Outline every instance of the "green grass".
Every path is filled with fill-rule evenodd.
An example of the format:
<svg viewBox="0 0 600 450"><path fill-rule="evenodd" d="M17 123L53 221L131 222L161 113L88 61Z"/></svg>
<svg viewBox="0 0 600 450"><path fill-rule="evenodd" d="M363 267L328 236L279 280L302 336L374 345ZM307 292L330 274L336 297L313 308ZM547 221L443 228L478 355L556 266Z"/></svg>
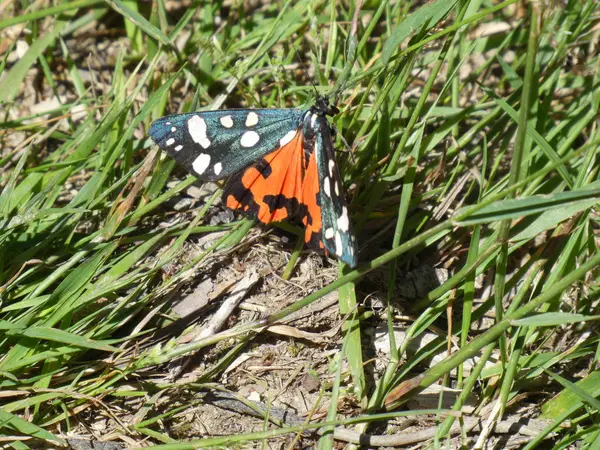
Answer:
<svg viewBox="0 0 600 450"><path fill-rule="evenodd" d="M374 446L408 445L411 432L393 432L402 417L416 418L434 431L427 445L442 447L462 425L464 448L508 437L491 429L471 429L468 415L499 423L521 417L543 425L520 448L596 448L600 445L597 320L600 253L598 249L600 59L597 2L538 3L443 0L432 2L365 2L359 10L354 2L208 3L195 1L186 9L166 10L165 2L85 1L9 3L0 19L0 199L0 437L8 449L44 448L67 442L67 433L168 449L281 445L288 438L324 449L353 442L339 430L372 436ZM152 120L168 113L232 107L308 107L317 89L320 94L339 94L336 148L351 150L338 155L361 252L357 270L341 266L334 282L313 265L322 258L301 249L302 230L288 224L275 227L292 239L288 245L276 245L277 238L259 235L251 219L213 224L207 219L219 194L207 195L195 209L176 212L172 206L194 182L155 149L146 132ZM261 418L229 437L196 430L190 413L206 404L203 396L249 383L272 384L265 372L250 376L235 363L239 358L281 345L303 356L280 383L296 396L305 395L295 376L316 372L321 384L303 424L274 420L278 399L263 398L267 406L245 399ZM217 283L260 263L260 245L285 262L261 273L261 295L280 298L274 283L289 279L298 300L286 306L270 303L266 316L240 312L222 332L187 342L188 321L178 321L170 306L207 277ZM266 333L264 328L310 306L335 290L339 296L339 317L315 314L307 332L322 333L339 322L341 331L324 347L311 341ZM449 278L414 300L398 298L404 274L422 263L449 269ZM440 390L437 409L419 408L423 389L440 384L463 391ZM196 376L172 380L165 377L178 361L191 361L197 361L182 371ZM376 327L383 332L389 352L375 355L371 334ZM36 113L30 106L57 97L50 110ZM195 322L210 321L213 310L207 310ZM373 299L388 307L383 311L371 308ZM475 327L484 317L493 318L483 329ZM434 334L433 342L420 346L422 337ZM193 247L202 237L209 239L206 247ZM451 355L430 361L448 347ZM397 319L398 313L412 317L409 323Z"/></svg>

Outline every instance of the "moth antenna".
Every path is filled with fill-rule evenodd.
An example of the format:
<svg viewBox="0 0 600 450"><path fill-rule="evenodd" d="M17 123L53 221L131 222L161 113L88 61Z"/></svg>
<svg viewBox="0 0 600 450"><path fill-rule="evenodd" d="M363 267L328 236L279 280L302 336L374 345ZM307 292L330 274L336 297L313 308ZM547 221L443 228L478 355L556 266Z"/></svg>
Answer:
<svg viewBox="0 0 600 450"><path fill-rule="evenodd" d="M296 47L292 42L291 44L294 49L297 59L304 72L307 79L314 90L315 92L316 99L322 98L321 97L321 96L318 91L318 90L313 82L312 78L311 78L307 69L302 60Z"/></svg>

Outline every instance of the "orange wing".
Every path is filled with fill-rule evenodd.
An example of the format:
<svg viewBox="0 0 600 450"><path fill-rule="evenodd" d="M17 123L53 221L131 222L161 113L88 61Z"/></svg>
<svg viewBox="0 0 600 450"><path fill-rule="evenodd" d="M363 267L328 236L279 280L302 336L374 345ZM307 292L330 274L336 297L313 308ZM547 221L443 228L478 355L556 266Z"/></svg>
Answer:
<svg viewBox="0 0 600 450"><path fill-rule="evenodd" d="M281 148L267 155L258 162L244 171L241 176L234 177L226 188L225 195L226 206L235 210L241 210L245 213L256 217L261 222L266 224L272 222L283 220L292 216L297 212L301 202L302 195L303 159L304 152L303 147L302 133L298 131L293 139Z"/></svg>
<svg viewBox="0 0 600 450"><path fill-rule="evenodd" d="M306 209L303 213L302 221L306 228L305 233L305 242L314 248L323 248L323 243L321 239L322 224L321 215L321 207L319 199L319 183L315 151L310 156L304 179L301 201Z"/></svg>
<svg viewBox="0 0 600 450"><path fill-rule="evenodd" d="M258 162L244 171L241 176L233 177L226 188L224 197L227 207L255 217L264 224L294 217L300 219L306 228L305 241L312 248L324 248L321 238L322 223L319 196L319 182L317 168L316 156L313 151L306 162L303 138L300 129L291 141L279 149L265 156Z"/></svg>

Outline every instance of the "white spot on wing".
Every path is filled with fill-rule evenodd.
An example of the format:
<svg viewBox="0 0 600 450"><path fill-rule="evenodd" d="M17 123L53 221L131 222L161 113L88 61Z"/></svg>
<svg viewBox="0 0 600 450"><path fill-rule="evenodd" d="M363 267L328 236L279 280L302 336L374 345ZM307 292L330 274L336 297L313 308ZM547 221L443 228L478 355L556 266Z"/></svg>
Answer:
<svg viewBox="0 0 600 450"><path fill-rule="evenodd" d="M221 116L220 121L221 125L225 127L226 128L232 128L234 124L231 115L227 115L222 117Z"/></svg>
<svg viewBox="0 0 600 450"><path fill-rule="evenodd" d="M333 228L330 227L325 230L325 234L324 235L326 239L332 239L334 236L334 232Z"/></svg>
<svg viewBox="0 0 600 450"><path fill-rule="evenodd" d="M192 165L196 173L200 175L202 175L206 170L209 165L211 160L210 155L202 153L194 160L194 161Z"/></svg>
<svg viewBox="0 0 600 450"><path fill-rule="evenodd" d="M173 149L176 151L180 151L183 147L183 145L178 145Z"/></svg>
<svg viewBox="0 0 600 450"><path fill-rule="evenodd" d="M222 163L219 162L214 165L214 171L215 175L219 175L221 173L222 169Z"/></svg>
<svg viewBox="0 0 600 450"><path fill-rule="evenodd" d="M165 143L166 146L170 146L175 143L175 139L173 138L169 138L171 139L168 139Z"/></svg>
<svg viewBox="0 0 600 450"><path fill-rule="evenodd" d="M253 147L260 139L260 137L258 133L254 131L248 131L243 134L241 138L240 143L242 147Z"/></svg>
<svg viewBox="0 0 600 450"><path fill-rule="evenodd" d="M247 117L246 120L245 125L248 127L254 126L258 123L259 119L258 115L254 112L250 112Z"/></svg>
<svg viewBox="0 0 600 450"><path fill-rule="evenodd" d="M171 132L175 132L177 130L176 127L173 126L171 129Z"/></svg>
<svg viewBox="0 0 600 450"><path fill-rule="evenodd" d="M329 171L330 176L333 177L333 171L335 167L335 161L333 159L329 159L328 163Z"/></svg>
<svg viewBox="0 0 600 450"><path fill-rule="evenodd" d="M339 230L335 235L335 253L339 256L341 256L343 252L342 240Z"/></svg>
<svg viewBox="0 0 600 450"><path fill-rule="evenodd" d="M296 135L297 131L298 130L291 130L282 138L280 139L279 143L282 148L284 146L293 140Z"/></svg>
<svg viewBox="0 0 600 450"><path fill-rule="evenodd" d="M340 197L339 196L340 194L339 191L339 184L337 180L336 180L334 184L334 188L336 196Z"/></svg>
<svg viewBox="0 0 600 450"><path fill-rule="evenodd" d="M211 143L207 136L207 126L205 120L198 115L194 115L193 117L189 119L187 124L190 135L195 142L201 145L205 149L209 147Z"/></svg>
<svg viewBox="0 0 600 450"><path fill-rule="evenodd" d="M344 232L347 232L349 229L349 221L347 208L348 207L344 206L341 214L337 221L338 228Z"/></svg>
<svg viewBox="0 0 600 450"><path fill-rule="evenodd" d="M311 128L314 129L315 127L315 123L317 116L316 114L312 114L311 119Z"/></svg>
<svg viewBox="0 0 600 450"><path fill-rule="evenodd" d="M331 197L330 185L330 181L329 177L325 177L324 182L324 190L325 194L329 197Z"/></svg>

